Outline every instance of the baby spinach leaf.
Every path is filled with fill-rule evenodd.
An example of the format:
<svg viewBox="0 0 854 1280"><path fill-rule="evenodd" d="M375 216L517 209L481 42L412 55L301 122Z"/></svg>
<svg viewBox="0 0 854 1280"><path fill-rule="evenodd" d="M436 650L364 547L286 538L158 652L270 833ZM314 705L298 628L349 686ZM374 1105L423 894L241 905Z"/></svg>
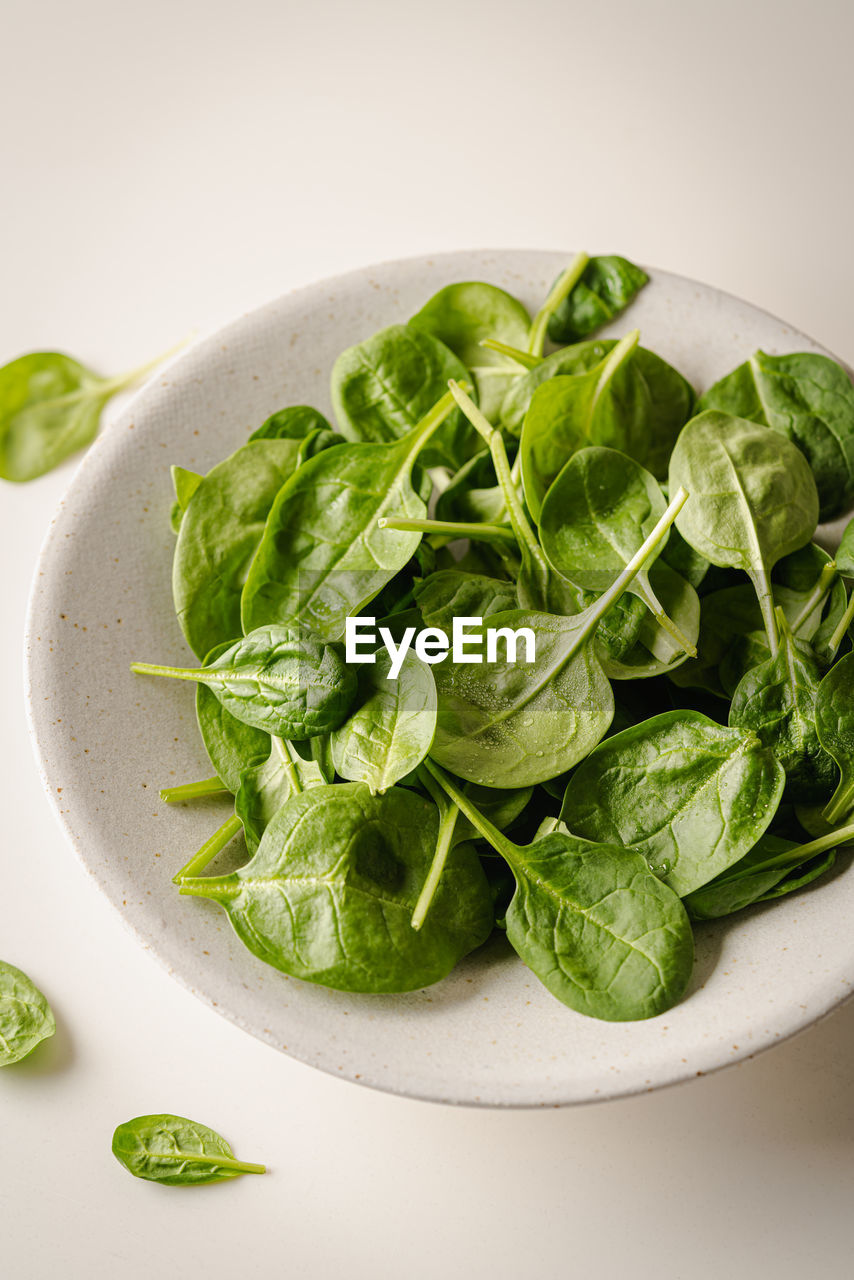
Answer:
<svg viewBox="0 0 854 1280"><path fill-rule="evenodd" d="M118 1126L113 1136L112 1150L118 1161L136 1177L169 1185L198 1185L226 1180L245 1174L262 1174L266 1172L265 1166L236 1160L231 1146L218 1134L208 1127L178 1116L163 1114L139 1116Z"/></svg>
<svg viewBox="0 0 854 1280"><path fill-rule="evenodd" d="M403 439L429 412L446 391L449 379L466 380L466 367L444 343L430 333L410 326L394 325L340 354L333 367L331 386L332 403L341 432L349 441L387 444ZM425 466L445 465L455 469L478 449L477 437L461 415L455 412L443 415L441 428L424 440L422 461Z"/></svg>
<svg viewBox="0 0 854 1280"><path fill-rule="evenodd" d="M846 526L839 543L834 559L839 572L847 578L854 578L854 518Z"/></svg>
<svg viewBox="0 0 854 1280"><path fill-rule="evenodd" d="M607 589L627 565L666 509L666 501L656 480L634 460L613 449L592 447L580 449L565 465L545 495L540 517L540 542L551 567L575 585L599 593ZM653 558L635 576L628 590L643 601L661 628L672 638L671 656L680 649L694 656L696 635L687 638L667 616L650 583L648 568ZM663 538L658 548L659 555L667 542ZM699 626L699 603L696 609L696 621Z"/></svg>
<svg viewBox="0 0 854 1280"><path fill-rule="evenodd" d="M0 1067L17 1062L29 1055L38 1044L55 1033L55 1019L47 1000L26 974L5 961L0 961Z"/></svg>
<svg viewBox="0 0 854 1280"><path fill-rule="evenodd" d="M414 586L414 598L426 626L438 628L450 636L454 617L488 617L516 607L516 591L515 584L486 576L448 569L435 572Z"/></svg>
<svg viewBox="0 0 854 1280"><path fill-rule="evenodd" d="M727 915L753 904L795 891L812 881L833 865L836 844L841 844L854 836L854 827L848 827L803 844L766 832L751 851L736 864L707 884L686 896L684 902L689 914L696 919L711 919Z"/></svg>
<svg viewBox="0 0 854 1280"><path fill-rule="evenodd" d="M645 381L632 376L631 361L639 340L639 332L635 330L620 341L601 363L584 373L555 376L536 390L524 421L520 444L521 467L527 506L534 520L539 522L542 501L549 487L573 453L586 445L612 445L632 455L647 450L651 404Z"/></svg>
<svg viewBox="0 0 854 1280"><path fill-rule="evenodd" d="M522 304L506 291L490 284L479 282L464 282L450 285L437 292L409 322L409 327L428 334L442 341L472 373L477 388L479 404L487 418L498 412L507 389L520 372L519 366L510 363L495 352L480 346L483 339L492 338L517 347L524 347L529 336L530 317Z"/></svg>
<svg viewBox="0 0 854 1280"><path fill-rule="evenodd" d="M256 851L266 828L279 808L292 796L314 786L325 785L326 779L315 760L304 760L293 744L277 737L272 737L269 757L251 763L241 771L239 784L235 797L235 813L242 823L247 847L252 854Z"/></svg>
<svg viewBox="0 0 854 1280"><path fill-rule="evenodd" d="M688 652L676 645L673 637L643 605L640 599L634 598L633 603L639 607L640 619L635 629L626 632L626 639L633 637L630 643L613 645L607 626L614 621L619 605L609 613L600 625L597 634L603 668L610 680L627 680L648 679L665 673L669 675L690 659ZM698 638L701 612L700 601L693 587L660 558L650 566L649 576L651 588L665 615L682 636L693 646ZM627 603L628 597L623 597L621 604Z"/></svg>
<svg viewBox="0 0 854 1280"><path fill-rule="evenodd" d="M103 378L65 354L54 352L38 352L25 355L0 368L0 478L17 482L29 481L51 470L80 449L90 444L96 436L103 407L114 395L146 376L161 360L155 361L126 375L109 379Z"/></svg>
<svg viewBox="0 0 854 1280"><path fill-rule="evenodd" d="M827 520L849 508L854 500L854 387L845 369L829 358L820 354L802 353L774 356L758 351L743 364L703 394L697 410L715 409L771 427L798 447L807 459L814 475L820 499L820 519Z"/></svg>
<svg viewBox="0 0 854 1280"><path fill-rule="evenodd" d="M426 515L426 504L412 487L412 468L422 448L453 409L454 400L447 391L418 426L394 444L350 444L327 450L303 464L280 491L268 517L264 534L246 581L241 609L245 631L269 623L303 623L322 639L333 640L342 637L347 616L361 611L412 557L421 541L421 534L378 527L379 518L387 514L420 519Z"/></svg>
<svg viewBox="0 0 854 1280"><path fill-rule="evenodd" d="M810 803L827 796L834 787L837 772L832 760L820 743L816 727L816 700L822 673L811 647L795 638L782 610L777 608L780 645L777 654L746 673L733 694L729 717L729 726L754 731L762 743L772 751L785 770L787 781L787 799L795 803Z"/></svg>
<svg viewBox="0 0 854 1280"><path fill-rule="evenodd" d="M476 666L455 662L450 655L434 668L439 698L437 729L430 757L462 778L491 787L518 787L554 777L581 761L606 732L613 713L613 694L592 641L602 617L621 595L654 550L686 498L681 490L616 582L593 605L573 616L558 616L526 610L513 610L492 615L489 626L505 633L527 628L535 637L536 662L500 661Z"/></svg>
<svg viewBox="0 0 854 1280"><path fill-rule="evenodd" d="M471 823L507 862L516 880L516 890L506 912L506 931L511 945L552 994L577 1012L612 1021L634 1020L657 1015L677 1002L687 987L693 964L693 941L687 916L675 893L651 873L643 858L612 844L588 842L558 829L528 846L518 846L489 823L445 774L430 763L428 767Z"/></svg>
<svg viewBox="0 0 854 1280"><path fill-rule="evenodd" d="M612 320L629 305L640 290L649 280L647 272L617 254L592 257L578 282L552 315L548 324L548 336L555 344L570 344L587 337Z"/></svg>
<svg viewBox="0 0 854 1280"><path fill-rule="evenodd" d="M848 653L821 680L815 702L815 723L818 739L822 747L838 766L841 774L838 784L823 812L827 823L836 824L854 808L854 653Z"/></svg>
<svg viewBox="0 0 854 1280"><path fill-rule="evenodd" d="M782 767L753 733L721 726L696 711L668 711L603 741L575 770L568 785L560 816L570 829L585 838L619 845L639 851L680 897L692 892L743 857L762 835L774 815L782 795L785 777Z"/></svg>
<svg viewBox="0 0 854 1280"><path fill-rule="evenodd" d="M214 693L200 682L196 687L196 713L199 729L205 749L217 775L232 794L236 794L240 785L242 771L255 759L268 757L271 750L270 735L237 719L226 710ZM205 658L206 666L224 653L232 646L227 642L214 648Z"/></svg>
<svg viewBox="0 0 854 1280"><path fill-rule="evenodd" d="M739 568L748 574L756 590L772 656L777 652L777 634L770 574L777 561L810 541L818 520L818 497L813 477L802 453L784 437L746 420L710 409L691 420L681 432L670 461L669 482L671 489L683 485L691 495L676 523L684 539L715 566Z"/></svg>
<svg viewBox="0 0 854 1280"><path fill-rule="evenodd" d="M394 787L374 797L364 783L343 783L311 789L291 798L274 816L252 861L233 874L219 878L185 879L180 893L212 898L223 906L243 943L259 958L290 975L341 990L372 992L400 992L426 986L443 978L461 957L485 941L492 927L492 899L477 856L468 844L451 848L428 916L418 931L410 921L436 847L438 820L435 804L410 790Z"/></svg>
<svg viewBox="0 0 854 1280"><path fill-rule="evenodd" d="M507 516L503 492L497 481L490 451L486 449L477 453L456 472L445 489L438 496L435 507L436 518L445 521L482 521L496 524L506 520Z"/></svg>
<svg viewBox="0 0 854 1280"><path fill-rule="evenodd" d="M193 681L207 685L227 712L247 725L282 738L309 738L336 728L345 718L356 694L356 678L333 646L323 644L305 633L283 627L260 627L222 651L201 668L187 669L135 662L130 669L136 673Z"/></svg>
<svg viewBox="0 0 854 1280"><path fill-rule="evenodd" d="M397 677L390 678L391 659L386 648L374 654L374 661L359 668L356 708L345 722L330 734L331 759L337 775L350 781L366 783L372 793L382 793L414 770L425 757L433 740L437 711L437 692L431 668L423 663L411 649L407 651Z"/></svg>
<svg viewBox="0 0 854 1280"><path fill-rule="evenodd" d="M201 658L215 646L231 639L241 631L240 612L241 595L250 565L260 543L269 511L282 485L297 470L298 440L269 438L248 443L211 470L197 485L183 513L173 564L173 595L178 621L193 652Z"/></svg>
<svg viewBox="0 0 854 1280"><path fill-rule="evenodd" d="M282 440L302 440L318 431L331 431L330 424L323 414L312 407L304 405L297 405L280 409L266 419L264 423L249 436L250 441L269 439Z"/></svg>
<svg viewBox="0 0 854 1280"><path fill-rule="evenodd" d="M648 349L638 345L632 360L633 373L644 382L654 412L650 426L652 431L647 443L648 455L639 459L656 476L665 476L669 456L674 440L689 417L694 403L694 390L678 371ZM585 373L604 361L617 345L616 340L600 340L578 343L553 353L516 380L507 393L501 407L500 426L512 436L521 436L524 420L537 389L556 376L572 376Z"/></svg>

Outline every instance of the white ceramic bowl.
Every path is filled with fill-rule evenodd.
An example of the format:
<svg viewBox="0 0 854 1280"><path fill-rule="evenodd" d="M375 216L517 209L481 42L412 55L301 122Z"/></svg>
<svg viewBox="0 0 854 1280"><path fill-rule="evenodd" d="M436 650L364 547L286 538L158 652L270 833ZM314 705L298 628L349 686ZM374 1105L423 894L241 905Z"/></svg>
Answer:
<svg viewBox="0 0 854 1280"><path fill-rule="evenodd" d="M329 413L328 374L339 351L389 323L405 321L441 285L482 278L509 289L534 310L569 254L491 250L385 263L302 289L242 318L189 350L144 388L85 458L49 531L34 582L26 646L31 726L43 780L61 822L86 868L146 948L203 1001L261 1039L319 1068L374 1087L442 1102L550 1106L626 1095L697 1076L756 1053L808 1025L848 996L854 972L854 872L846 865L810 890L697 930L697 963L690 991L678 1008L647 1022L613 1025L576 1015L551 997L498 937L465 961L444 982L423 991L397 996L348 996L285 977L257 960L237 941L223 912L211 902L179 897L169 878L229 812L222 800L169 808L158 800L159 787L205 776L211 771L196 732L192 687L131 676L132 659L180 663L189 659L171 605L170 463L203 472L239 445L268 414L287 403L310 403ZM655 270L629 314L644 340L702 390L758 347L770 352L822 349L808 338L750 305L697 283Z"/></svg>

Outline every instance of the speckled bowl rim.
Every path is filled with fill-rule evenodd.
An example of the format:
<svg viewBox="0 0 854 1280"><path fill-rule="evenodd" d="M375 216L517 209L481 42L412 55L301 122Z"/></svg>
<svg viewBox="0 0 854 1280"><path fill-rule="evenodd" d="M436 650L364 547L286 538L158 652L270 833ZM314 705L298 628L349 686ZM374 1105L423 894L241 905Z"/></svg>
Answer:
<svg viewBox="0 0 854 1280"><path fill-rule="evenodd" d="M44 660L35 643L41 624L44 582L51 577L55 548L64 534L63 510L74 495L84 492L133 418L144 414L152 379L131 399L82 460L48 530L39 555L28 604L24 651L27 721L39 772L56 816L85 870L92 876L138 941L188 990L238 1026L279 1049L284 1049L237 1010L213 999L210 991L203 991L154 945L150 933L119 908L114 887L95 871L65 809L58 799L42 736L45 727L36 700ZM854 952L851 948L849 977L815 985L807 1009L793 1001L786 1015L777 1010L773 1035L747 1042L737 1053L707 1050L701 1069L676 1064L653 1080L620 1080L593 1095L575 1096L569 1088L545 1089L540 1096L506 1096L486 1090L484 1095L458 1087L449 1091L377 1072L373 1075L337 1069L317 1056L310 1046L290 1042L284 1052L329 1073L379 1090L428 1101L480 1106L534 1107L580 1104L629 1096L680 1083L753 1057L816 1023L850 998L854 969ZM478 256L495 261L517 261L521 271L526 259L553 257L557 261L569 259L566 252L491 249L461 251L395 259L346 272L294 290L237 318L196 342L163 367L157 378L189 362L202 366L249 326L261 328L284 307L326 295L329 291L363 287L371 280L436 264L456 278L471 278L462 268ZM791 333L806 349L831 353L769 312L711 286L650 268L652 279L692 286L711 298L746 309ZM643 1027L649 1024L622 1024Z"/></svg>

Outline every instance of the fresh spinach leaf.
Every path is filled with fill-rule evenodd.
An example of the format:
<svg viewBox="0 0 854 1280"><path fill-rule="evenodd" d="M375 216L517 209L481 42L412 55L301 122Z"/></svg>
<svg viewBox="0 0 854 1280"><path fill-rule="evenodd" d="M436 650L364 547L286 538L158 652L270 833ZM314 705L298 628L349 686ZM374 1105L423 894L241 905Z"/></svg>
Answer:
<svg viewBox="0 0 854 1280"><path fill-rule="evenodd" d="M703 394L697 410L715 409L765 425L784 436L800 449L812 469L820 498L820 519L827 520L847 510L854 501L854 387L845 369L828 357L810 352L775 356L759 351Z"/></svg>
<svg viewBox="0 0 854 1280"><path fill-rule="evenodd" d="M0 1067L15 1063L28 1056L41 1041L54 1035L56 1027L53 1013L45 997L25 973L6 962L0 960Z"/></svg>
<svg viewBox="0 0 854 1280"><path fill-rule="evenodd" d="M226 1180L245 1174L262 1174L266 1172L265 1166L237 1160L230 1145L212 1129L185 1118L168 1114L139 1116L118 1126L113 1136L112 1150L118 1161L136 1177L166 1185L198 1185Z"/></svg>
<svg viewBox="0 0 854 1280"><path fill-rule="evenodd" d="M409 327L428 334L442 341L467 368L474 377L481 409L488 418L499 411L504 395L521 370L518 366L481 345L483 339L492 338L516 347L524 347L528 339L531 321L525 307L509 293L493 285L481 282L463 282L440 289L409 322Z"/></svg>
<svg viewBox="0 0 854 1280"><path fill-rule="evenodd" d="M252 762L241 771L239 784L235 797L235 813L242 824L247 847L252 854L256 851L264 832L277 811L290 797L311 787L323 785L327 782L319 765L313 760L304 760L293 744L277 737L272 737L270 755Z"/></svg>
<svg viewBox="0 0 854 1280"><path fill-rule="evenodd" d="M788 800L795 803L813 803L829 795L835 784L837 770L831 758L820 743L816 726L816 701L822 674L819 664L810 646L796 639L786 620L783 610L777 608L777 618L780 643L777 654L746 673L733 694L729 717L729 726L754 731L761 742L772 751L786 772Z"/></svg>
<svg viewBox="0 0 854 1280"><path fill-rule="evenodd" d="M331 759L336 773L349 781L366 783L371 793L382 793L414 770L426 756L434 736L437 712L437 692L431 668L420 660L411 649L407 651L397 676L391 677L391 659L386 648L374 654L374 661L360 666L355 710L330 736Z"/></svg>
<svg viewBox="0 0 854 1280"><path fill-rule="evenodd" d="M784 769L753 733L721 726L696 711L668 711L603 741L573 772L560 815L570 829L585 838L623 846L641 853L680 897L694 891L744 856L762 835L776 812L785 783Z"/></svg>
<svg viewBox="0 0 854 1280"><path fill-rule="evenodd" d="M450 379L466 381L467 368L445 344L430 333L410 326L394 325L342 353L333 366L331 388L333 406L341 433L352 442L389 444L403 439L427 416L446 391ZM424 439L422 461L425 466L446 465L455 469L478 449L477 437L461 414L454 412L444 415L439 430Z"/></svg>
<svg viewBox="0 0 854 1280"><path fill-rule="evenodd" d="M260 627L227 648L202 667L190 669L134 662L130 667L136 674L155 675L206 684L228 712L246 725L283 738L308 738L329 732L343 722L356 694L356 678L333 646L322 644L306 633L282 627Z"/></svg>
<svg viewBox="0 0 854 1280"><path fill-rule="evenodd" d="M427 986L447 975L461 957L485 941L492 927L492 900L480 863L470 845L451 848L428 916L419 930L412 929L411 918L436 848L438 820L435 804L408 789L394 787L374 797L364 783L343 783L309 790L288 800L269 823L253 860L233 874L219 878L189 878L181 882L180 893L211 898L223 906L244 945L265 962L290 975L342 990L369 992L400 992Z"/></svg>
<svg viewBox="0 0 854 1280"><path fill-rule="evenodd" d="M516 879L516 890L506 912L506 931L511 945L552 994L575 1011L602 1019L620 1021L652 1017L675 1004L687 988L693 966L693 941L687 916L676 894L650 871L643 857L612 844L592 843L558 830L526 846L517 845L488 822L445 774L430 763L431 771L468 820L506 861Z"/></svg>
<svg viewBox="0 0 854 1280"><path fill-rule="evenodd" d="M615 255L604 255L591 258L578 282L552 315L548 324L548 336L555 344L568 344L584 339L612 320L629 305L640 290L650 280L647 273L623 257Z"/></svg>
<svg viewBox="0 0 854 1280"><path fill-rule="evenodd" d="M65 354L54 352L37 352L22 356L0 368L0 478L16 482L25 482L41 476L93 441L97 433L102 410L112 397L145 377L164 357L123 376L105 379Z"/></svg>
<svg viewBox="0 0 854 1280"><path fill-rule="evenodd" d="M681 432L670 460L669 483L671 491L682 485L691 496L677 519L677 528L688 543L713 564L743 570L752 581L759 602L772 656L776 654L778 642L770 574L777 561L810 541L818 521L818 497L813 477L802 453L784 437L768 431L756 423L711 409L692 419Z"/></svg>
<svg viewBox="0 0 854 1280"><path fill-rule="evenodd" d="M242 601L243 626L248 631L267 623L304 624L322 639L335 640L343 635L347 616L360 612L413 556L421 540L421 534L378 527L380 517L393 514L417 519L426 516L426 504L412 486L412 469L423 447L455 407L452 396L447 391L418 425L395 444L350 444L327 450L303 464L279 492L268 517L265 532L247 578Z"/></svg>
<svg viewBox="0 0 854 1280"><path fill-rule="evenodd" d="M288 439L301 441L319 431L330 431L332 427L324 415L310 406L300 405L286 407L275 412L248 437L250 441L270 439L281 440Z"/></svg>
<svg viewBox="0 0 854 1280"><path fill-rule="evenodd" d="M173 596L177 617L189 646L199 658L241 632L240 609L241 595L250 565L262 539L267 518L280 487L297 470L298 440L269 438L248 443L210 471L197 485L182 517L173 563Z"/></svg>
<svg viewBox="0 0 854 1280"><path fill-rule="evenodd" d="M835 825L854 809L854 653L849 653L833 666L820 683L815 703L815 723L818 739L824 750L838 766L841 775L834 791L823 812L824 820Z"/></svg>

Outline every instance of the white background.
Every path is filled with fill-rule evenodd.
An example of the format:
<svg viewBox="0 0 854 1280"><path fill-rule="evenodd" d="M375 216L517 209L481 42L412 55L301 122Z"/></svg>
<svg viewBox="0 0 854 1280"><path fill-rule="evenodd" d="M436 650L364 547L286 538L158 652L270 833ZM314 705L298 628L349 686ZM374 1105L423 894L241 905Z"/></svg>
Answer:
<svg viewBox="0 0 854 1280"><path fill-rule="evenodd" d="M716 284L785 317L850 362L854 357L851 122L854 12L846 1L589 4L570 0L299 3L288 0L150 0L145 4L0 0L3 71L0 81L0 363L32 348L64 348L106 372L118 372L301 283L389 257L457 247L518 246L617 252ZM3 781L1 955L29 972L51 998L60 1026L55 1040L0 1077L0 1266L4 1279L257 1275L379 1277L602 1277L833 1276L850 1270L854 1157L854 1005L763 1058L669 1092L577 1110L508 1113L456 1110L382 1096L318 1074L274 1052L207 1011L141 951L78 866L42 795L26 734L19 658L27 592L40 540L74 464L31 485L0 488L4 624L0 633L0 759ZM201 1189L165 1189L130 1179L108 1151L114 1125L135 1114L161 1110L187 1114L220 1129L244 1158L269 1162L270 1176Z"/></svg>

